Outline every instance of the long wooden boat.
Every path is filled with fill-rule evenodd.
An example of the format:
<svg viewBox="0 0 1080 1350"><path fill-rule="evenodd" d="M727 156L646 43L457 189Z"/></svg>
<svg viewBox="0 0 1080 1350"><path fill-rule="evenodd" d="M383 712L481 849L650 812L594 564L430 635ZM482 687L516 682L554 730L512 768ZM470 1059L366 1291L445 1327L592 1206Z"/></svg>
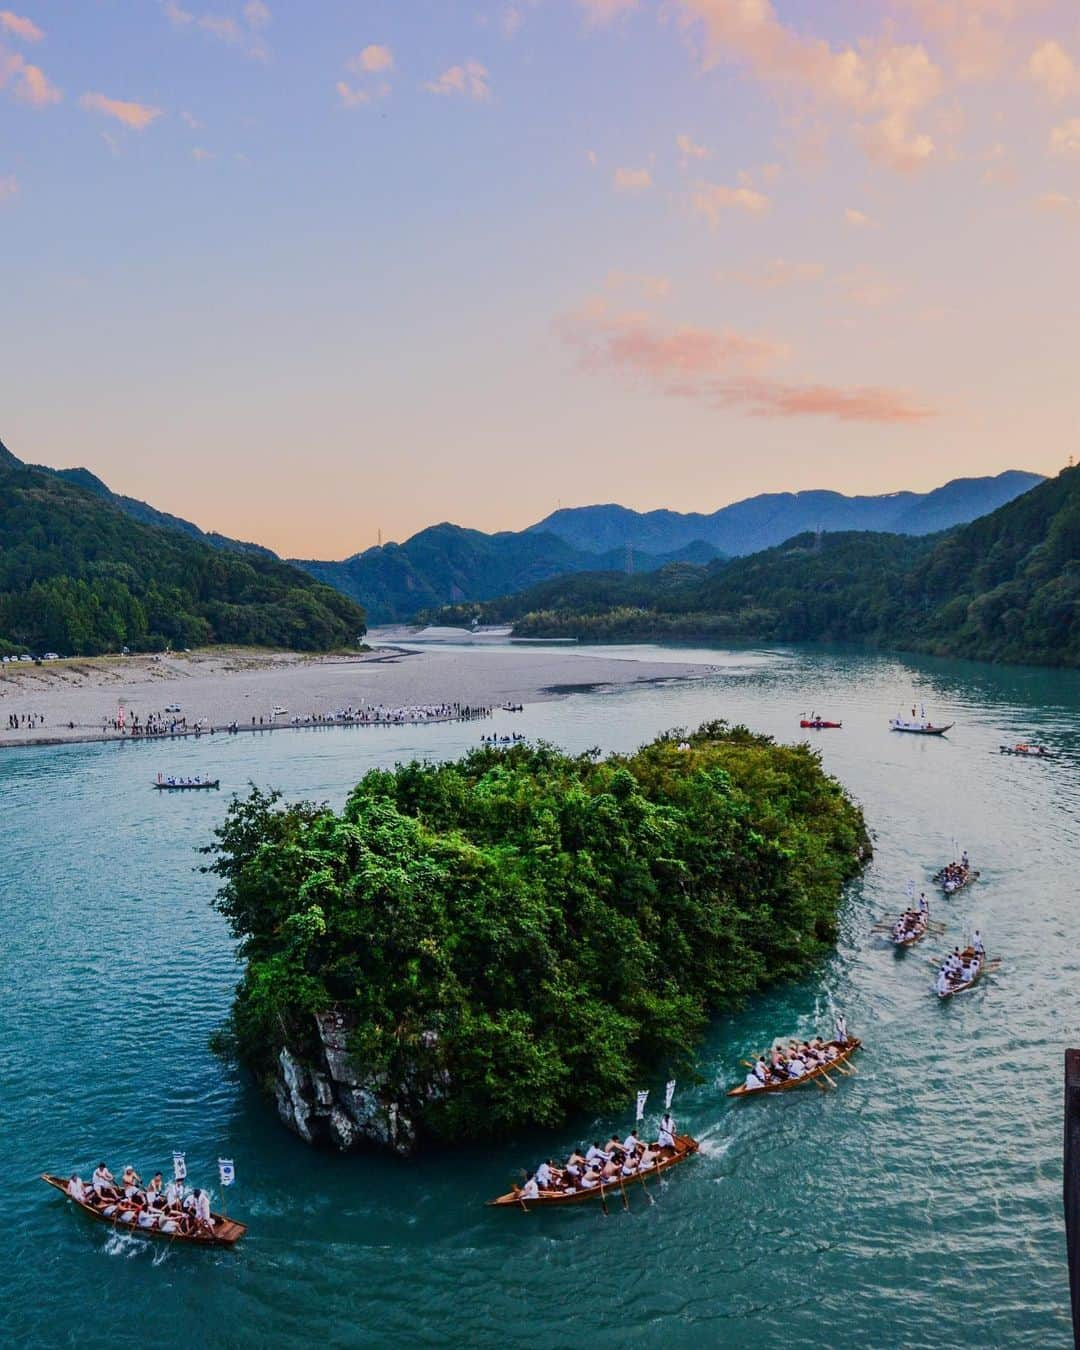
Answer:
<svg viewBox="0 0 1080 1350"><path fill-rule="evenodd" d="M842 729L842 722L819 719L804 719L800 720L800 728L805 729Z"/></svg>
<svg viewBox="0 0 1080 1350"><path fill-rule="evenodd" d="M942 992L934 988L939 1000L944 1000L971 989L982 977L985 972L988 962L988 957L984 954L972 979L960 983ZM974 949L969 947L960 954L962 958L974 955Z"/></svg>
<svg viewBox="0 0 1080 1350"><path fill-rule="evenodd" d="M211 790L220 788L220 780L209 780L198 782L168 782L155 780L152 785L156 790L167 791Z"/></svg>
<svg viewBox="0 0 1080 1350"><path fill-rule="evenodd" d="M41 1179L61 1192L75 1206L95 1219L121 1231L138 1236L156 1238L172 1242L204 1247L231 1247L247 1232L247 1225L217 1214L211 1214L214 1221L212 1233L202 1232L186 1234L163 1231L157 1228L144 1228L135 1223L124 1222L114 1215L107 1216L94 1206L76 1200L67 1194L67 1179L49 1174L41 1174Z"/></svg>
<svg viewBox="0 0 1080 1350"><path fill-rule="evenodd" d="M861 1045L859 1038L850 1038L834 1059L825 1064L817 1066L797 1078L767 1083L756 1089L748 1089L744 1082L729 1090L726 1096L733 1097L755 1097L769 1093L793 1089L827 1074L836 1066L845 1062Z"/></svg>
<svg viewBox="0 0 1080 1350"><path fill-rule="evenodd" d="M939 885L946 896L953 896L978 880L981 875L980 871L969 868L964 878L950 889L946 887L944 869L938 872L933 879L933 883Z"/></svg>
<svg viewBox="0 0 1080 1350"><path fill-rule="evenodd" d="M941 736L948 732L956 724L935 725L929 722L910 722L897 718L892 718L889 723L891 731L932 736Z"/></svg>
<svg viewBox="0 0 1080 1350"><path fill-rule="evenodd" d="M1013 746L999 745L999 753L1012 756L1046 759L1057 758L1055 754L1042 747L1019 744Z"/></svg>
<svg viewBox="0 0 1080 1350"><path fill-rule="evenodd" d="M661 1157L653 1166L628 1178L616 1178L595 1187L563 1191L541 1191L538 1196L528 1199L523 1198L521 1187L514 1185L511 1191L486 1202L489 1207L509 1207L527 1211L534 1209L568 1205L602 1197L618 1196L636 1185L645 1184L661 1173L687 1160L699 1151L699 1143L688 1135L678 1133L675 1137L676 1153Z"/></svg>
<svg viewBox="0 0 1080 1350"><path fill-rule="evenodd" d="M909 947L914 945L925 937L929 928L929 919L925 919L922 923L918 924L912 933L904 937L898 938L893 935L892 940L895 946L903 948Z"/></svg>

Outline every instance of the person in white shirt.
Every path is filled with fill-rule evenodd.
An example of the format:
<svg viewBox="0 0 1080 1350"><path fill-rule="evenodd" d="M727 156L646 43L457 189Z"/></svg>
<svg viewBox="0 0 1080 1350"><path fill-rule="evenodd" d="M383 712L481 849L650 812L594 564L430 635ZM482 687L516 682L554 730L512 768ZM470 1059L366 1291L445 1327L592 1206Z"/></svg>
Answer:
<svg viewBox="0 0 1080 1350"><path fill-rule="evenodd" d="M793 1057L788 1059L787 1069L789 1078L797 1078L802 1076L806 1070L805 1062L801 1058Z"/></svg>
<svg viewBox="0 0 1080 1350"><path fill-rule="evenodd" d="M952 986L949 977L948 973L944 968L939 971L936 982L935 988L939 996L942 996L949 992Z"/></svg>
<svg viewBox="0 0 1080 1350"><path fill-rule="evenodd" d="M838 1013L835 1018L834 1029L835 1027L835 1037L838 1042L846 1045L848 1038L846 1019L843 1013Z"/></svg>
<svg viewBox="0 0 1080 1350"><path fill-rule="evenodd" d="M919 899L919 912L929 919L930 911L929 902L925 892L921 892Z"/></svg>
<svg viewBox="0 0 1080 1350"><path fill-rule="evenodd" d="M551 1168L549 1162L543 1161L537 1168L535 1174L536 1183L540 1188L547 1189L552 1186L553 1178Z"/></svg>
<svg viewBox="0 0 1080 1350"><path fill-rule="evenodd" d="M211 1215L210 1203L208 1193L204 1190L196 1188L194 1192L195 1208L195 1217L202 1223L208 1226L212 1226L213 1222Z"/></svg>
<svg viewBox="0 0 1080 1350"><path fill-rule="evenodd" d="M174 1178L170 1180L165 1189L165 1201L167 1208L173 1208L179 1206L183 1196L183 1184Z"/></svg>
<svg viewBox="0 0 1080 1350"><path fill-rule="evenodd" d="M591 1164L597 1161L607 1161L608 1156L604 1151L600 1149L598 1140L595 1140L587 1151L585 1155L586 1162Z"/></svg>
<svg viewBox="0 0 1080 1350"><path fill-rule="evenodd" d="M744 1086L749 1091L757 1091L764 1085L752 1068L747 1073Z"/></svg>
<svg viewBox="0 0 1080 1350"><path fill-rule="evenodd" d="M522 1198L527 1199L536 1199L539 1195L539 1190L535 1176L533 1174L529 1174L520 1193Z"/></svg>
<svg viewBox="0 0 1080 1350"><path fill-rule="evenodd" d="M659 1147L675 1149L676 1123L670 1111L666 1111L660 1121L658 1137Z"/></svg>
<svg viewBox="0 0 1080 1350"><path fill-rule="evenodd" d="M93 1188L100 1197L107 1199L119 1199L119 1194L115 1186L115 1178L104 1162L101 1162L92 1174L92 1182Z"/></svg>
<svg viewBox="0 0 1080 1350"><path fill-rule="evenodd" d="M975 930L972 943L973 950L977 957L981 959L985 953L984 944L979 930Z"/></svg>
<svg viewBox="0 0 1080 1350"><path fill-rule="evenodd" d="M635 1131L632 1129L623 1142L622 1147L624 1152L628 1155L635 1154L640 1145L640 1141Z"/></svg>
<svg viewBox="0 0 1080 1350"><path fill-rule="evenodd" d="M86 1187L85 1184L77 1174L72 1174L67 1185L67 1194L80 1203L87 1203Z"/></svg>

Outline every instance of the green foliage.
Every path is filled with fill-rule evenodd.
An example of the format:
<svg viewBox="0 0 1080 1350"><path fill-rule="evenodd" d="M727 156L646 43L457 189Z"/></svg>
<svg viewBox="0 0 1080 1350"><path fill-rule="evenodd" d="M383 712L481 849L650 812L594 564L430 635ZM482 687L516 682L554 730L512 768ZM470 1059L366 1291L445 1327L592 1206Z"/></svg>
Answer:
<svg viewBox="0 0 1080 1350"><path fill-rule="evenodd" d="M585 574L472 608L476 617L486 622L513 621L515 635L600 641L679 638L851 641L985 659L1069 666L1080 666L1080 469L1067 469L991 514L947 534L918 538L877 533L804 534L774 549L703 568L666 569L651 576L614 578L607 574Z"/></svg>
<svg viewBox="0 0 1080 1350"><path fill-rule="evenodd" d="M710 1012L732 1006L769 981L789 977L833 944L841 890L869 849L861 814L808 748L778 746L745 730L714 722L688 738L674 732L630 756L567 756L548 746L476 750L457 763L413 763L367 774L339 813L308 803L290 806L257 790L231 807L211 850L221 886L216 903L231 925L246 964L231 1023L239 1054L265 1080L280 1048L314 1050L314 1012L334 1006L347 1015L359 1072L378 1081L428 1136L446 1140L559 1122L572 1111L600 1109L625 1099L647 1071L686 1068Z"/></svg>
<svg viewBox="0 0 1080 1350"><path fill-rule="evenodd" d="M23 466L12 458L0 461L0 649L54 650L63 655L87 655L121 649L146 650L220 642L320 650L354 645L365 626L364 613L355 603L297 570L270 557L222 551L171 529L137 523L108 500L54 475Z"/></svg>

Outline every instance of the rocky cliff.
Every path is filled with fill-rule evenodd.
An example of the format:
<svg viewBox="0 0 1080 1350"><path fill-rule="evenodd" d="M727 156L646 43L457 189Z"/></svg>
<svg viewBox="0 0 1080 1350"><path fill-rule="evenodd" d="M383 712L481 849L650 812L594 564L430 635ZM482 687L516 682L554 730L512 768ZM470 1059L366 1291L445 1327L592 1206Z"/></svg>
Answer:
<svg viewBox="0 0 1080 1350"><path fill-rule="evenodd" d="M279 1115L285 1124L308 1143L330 1145L343 1152L370 1145L384 1146L403 1156L410 1154L417 1145L417 1134L412 1117L416 1108L441 1096L447 1087L446 1078L409 1081L406 1094L391 1094L384 1079L363 1072L350 1053L348 1042L352 1027L347 1017L335 1009L315 1015L319 1049L314 1056L299 1056L286 1046L280 1050L276 1063L275 1096ZM436 1032L425 1034L425 1049L435 1048Z"/></svg>

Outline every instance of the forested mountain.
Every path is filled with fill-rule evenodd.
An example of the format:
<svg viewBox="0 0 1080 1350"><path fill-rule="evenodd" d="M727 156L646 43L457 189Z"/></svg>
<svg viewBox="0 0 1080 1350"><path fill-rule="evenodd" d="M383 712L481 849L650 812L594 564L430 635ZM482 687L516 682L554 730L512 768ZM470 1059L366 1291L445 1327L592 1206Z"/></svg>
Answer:
<svg viewBox="0 0 1080 1350"><path fill-rule="evenodd" d="M1041 475L1011 469L994 477L955 479L928 493L900 492L876 496L848 497L833 491L763 494L731 504L709 514L657 510L641 513L614 504L560 509L530 528L555 535L577 547L597 551L632 546L656 553L668 553L696 539L712 545L721 555L736 556L767 549L805 531L881 531L922 536L972 520L998 508L1043 481Z"/></svg>
<svg viewBox="0 0 1080 1350"><path fill-rule="evenodd" d="M205 532L192 522L160 510L138 499L115 493L100 479L86 468L54 469L43 466L33 466L46 473L54 474L107 500L133 518L143 523L176 530L213 547L248 553L254 553L269 558L278 557L273 551L260 545L233 539L215 532Z"/></svg>
<svg viewBox="0 0 1080 1350"><path fill-rule="evenodd" d="M216 549L172 528L140 524L112 502L53 473L25 466L0 444L0 650L52 650L68 655L114 651L125 645L134 650L224 642L319 650L355 644L365 625L364 611L352 601L279 560Z"/></svg>
<svg viewBox="0 0 1080 1350"><path fill-rule="evenodd" d="M990 515L944 534L921 538L874 533L804 534L768 551L700 568L667 569L649 577L579 576L558 589L550 586L492 602L476 611L484 621L514 620L516 634L603 639L654 637L737 637L788 640L848 640L985 659L1069 666L1080 666L1080 468L1070 468Z"/></svg>
<svg viewBox="0 0 1080 1350"><path fill-rule="evenodd" d="M589 570L624 567L626 556L624 548L605 555L575 548L555 536L536 532L486 534L447 523L425 529L405 542L369 549L339 563L297 559L296 566L363 603L373 622L408 621L424 610L454 601L483 600L502 593L524 589L546 579ZM717 556L713 548L697 541L676 552L675 557L705 562ZM635 552L632 563L637 571L650 571L672 561L672 554L658 557Z"/></svg>

